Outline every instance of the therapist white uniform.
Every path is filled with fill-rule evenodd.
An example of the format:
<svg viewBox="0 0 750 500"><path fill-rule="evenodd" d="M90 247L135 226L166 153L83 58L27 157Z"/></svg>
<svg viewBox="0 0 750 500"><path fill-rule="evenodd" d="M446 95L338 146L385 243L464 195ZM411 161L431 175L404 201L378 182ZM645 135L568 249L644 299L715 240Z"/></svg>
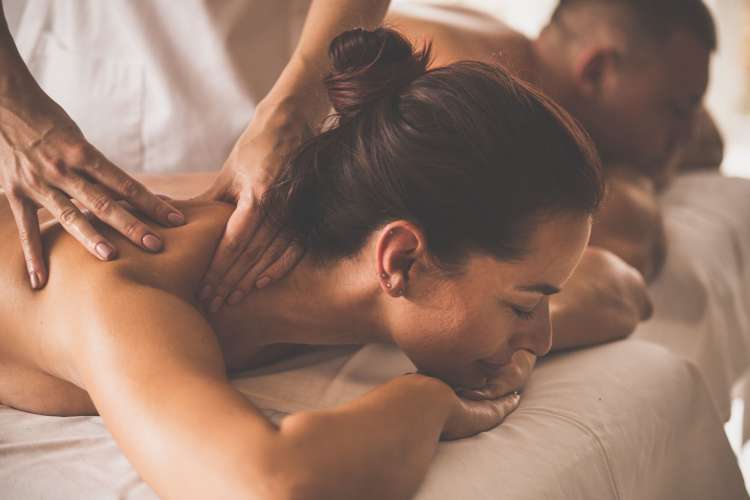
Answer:
<svg viewBox="0 0 750 500"><path fill-rule="evenodd" d="M82 130L88 140L118 166L131 171L164 172L219 169L252 117L256 103L268 92L288 60L298 39L311 0L5 0L6 11L19 51L42 88L65 109Z"/></svg>

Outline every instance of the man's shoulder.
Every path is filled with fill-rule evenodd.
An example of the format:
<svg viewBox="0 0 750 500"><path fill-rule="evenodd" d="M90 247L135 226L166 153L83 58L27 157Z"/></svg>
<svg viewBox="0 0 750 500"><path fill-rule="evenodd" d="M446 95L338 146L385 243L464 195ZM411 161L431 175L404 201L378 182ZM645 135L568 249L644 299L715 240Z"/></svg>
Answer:
<svg viewBox="0 0 750 500"><path fill-rule="evenodd" d="M401 31L411 40L418 43L427 40L433 41L436 63L440 65L466 59L478 60L489 63L502 63L507 66L514 66L517 60L531 48L531 41L524 35L511 27L498 18L480 10L463 7L430 5L402 4L393 10L387 21L394 28Z"/></svg>

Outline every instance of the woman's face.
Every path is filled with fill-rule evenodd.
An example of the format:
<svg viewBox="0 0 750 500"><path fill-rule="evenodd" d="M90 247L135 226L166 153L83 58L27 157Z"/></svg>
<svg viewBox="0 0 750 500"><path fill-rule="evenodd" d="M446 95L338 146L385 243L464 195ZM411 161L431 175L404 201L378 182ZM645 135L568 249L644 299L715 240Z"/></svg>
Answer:
<svg viewBox="0 0 750 500"><path fill-rule="evenodd" d="M406 300L401 302L392 329L394 340L420 370L443 379L456 387L481 388L516 351L525 349L540 357L550 350L552 334L549 309L550 296L559 291L574 271L589 240L591 217L566 215L547 218L532 232L529 252L520 260L506 262L487 255L474 255L469 258L463 273L458 276L450 276L418 267L410 274Z"/></svg>

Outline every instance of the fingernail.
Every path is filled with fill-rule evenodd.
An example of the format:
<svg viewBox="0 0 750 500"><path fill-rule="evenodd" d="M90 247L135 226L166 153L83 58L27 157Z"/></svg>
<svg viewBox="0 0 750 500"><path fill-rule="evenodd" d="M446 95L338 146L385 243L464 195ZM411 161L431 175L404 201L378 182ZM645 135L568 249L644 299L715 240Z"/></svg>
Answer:
<svg viewBox="0 0 750 500"><path fill-rule="evenodd" d="M185 219L183 214L176 212L170 212L167 217L168 220L172 225L176 226L181 225L185 223Z"/></svg>
<svg viewBox="0 0 750 500"><path fill-rule="evenodd" d="M256 281L256 288L261 289L265 287L271 283L271 278L267 276L263 276Z"/></svg>
<svg viewBox="0 0 750 500"><path fill-rule="evenodd" d="M103 242L99 242L95 247L96 253L104 260L110 260L114 255L114 248L108 244Z"/></svg>
<svg viewBox="0 0 750 500"><path fill-rule="evenodd" d="M143 245L148 249L155 252L161 249L162 243L160 239L156 236L148 232L142 239Z"/></svg>
<svg viewBox="0 0 750 500"><path fill-rule="evenodd" d="M240 291L234 291L229 297L227 301L228 305L235 305L242 301L244 294Z"/></svg>
<svg viewBox="0 0 750 500"><path fill-rule="evenodd" d="M203 301L207 300L210 296L212 291L212 286L207 284L207 285L203 286L199 295L199 301Z"/></svg>
<svg viewBox="0 0 750 500"><path fill-rule="evenodd" d="M216 313L221 307L223 302L223 297L215 297L211 302L209 307L209 311L212 313Z"/></svg>
<svg viewBox="0 0 750 500"><path fill-rule="evenodd" d="M35 272L30 272L29 274L31 286L35 290L39 288L41 283L38 274Z"/></svg>

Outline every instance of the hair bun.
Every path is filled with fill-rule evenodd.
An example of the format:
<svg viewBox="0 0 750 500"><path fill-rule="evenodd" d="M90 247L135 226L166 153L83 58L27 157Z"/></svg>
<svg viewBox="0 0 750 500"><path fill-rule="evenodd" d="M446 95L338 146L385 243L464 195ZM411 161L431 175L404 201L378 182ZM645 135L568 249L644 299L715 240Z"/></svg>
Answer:
<svg viewBox="0 0 750 500"><path fill-rule="evenodd" d="M329 99L338 115L345 118L353 116L369 106L389 96L394 96L413 81L426 72L430 56L430 48L428 44L421 52L416 52L408 40L394 30L382 27L371 31L359 28L344 32L336 37L332 42L329 49L329 55L332 62L332 70L325 80Z"/></svg>

